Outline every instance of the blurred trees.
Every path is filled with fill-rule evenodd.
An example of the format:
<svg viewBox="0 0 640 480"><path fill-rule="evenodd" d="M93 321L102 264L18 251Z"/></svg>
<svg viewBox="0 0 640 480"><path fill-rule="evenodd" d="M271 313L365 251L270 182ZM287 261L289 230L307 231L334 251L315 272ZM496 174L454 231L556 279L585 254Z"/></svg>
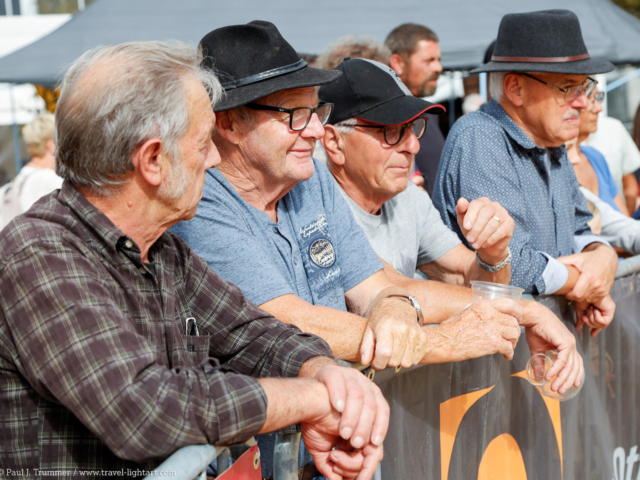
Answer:
<svg viewBox="0 0 640 480"><path fill-rule="evenodd" d="M52 14L73 13L78 10L78 0L37 0L38 8L38 12L41 14ZM89 5L92 0L85 0L85 5Z"/></svg>
<svg viewBox="0 0 640 480"><path fill-rule="evenodd" d="M637 17L640 18L640 0L612 0L614 3L628 12Z"/></svg>

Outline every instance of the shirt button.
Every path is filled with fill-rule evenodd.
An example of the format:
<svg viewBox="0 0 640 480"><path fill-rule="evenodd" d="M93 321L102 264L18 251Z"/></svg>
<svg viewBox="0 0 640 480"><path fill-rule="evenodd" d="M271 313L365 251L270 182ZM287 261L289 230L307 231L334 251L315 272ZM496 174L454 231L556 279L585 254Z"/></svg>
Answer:
<svg viewBox="0 0 640 480"><path fill-rule="evenodd" d="M298 263L298 261L296 257L294 257L294 264L297 265Z"/></svg>
<svg viewBox="0 0 640 480"><path fill-rule="evenodd" d="M139 270L142 274L146 274L147 272L148 271L144 268L146 267L140 267Z"/></svg>
<svg viewBox="0 0 640 480"><path fill-rule="evenodd" d="M127 239L124 243L124 245L127 249L131 249L133 246L133 242L131 240Z"/></svg>

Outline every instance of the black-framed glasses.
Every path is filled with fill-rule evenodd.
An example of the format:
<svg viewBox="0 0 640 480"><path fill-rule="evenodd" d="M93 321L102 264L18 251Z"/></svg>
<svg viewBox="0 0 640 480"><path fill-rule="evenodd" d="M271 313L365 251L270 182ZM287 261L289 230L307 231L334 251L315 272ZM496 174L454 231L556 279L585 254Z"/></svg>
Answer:
<svg viewBox="0 0 640 480"><path fill-rule="evenodd" d="M560 91L564 93L564 98L566 102L570 103L574 101L584 92L587 97L588 97L592 94L596 87L598 82L596 80L589 77L580 85L573 85L563 88L557 86L546 82L531 75L523 71L521 74Z"/></svg>
<svg viewBox="0 0 640 480"><path fill-rule="evenodd" d="M334 104L330 103L321 102L317 107L298 107L290 109L252 103L246 104L245 106L253 110L257 110L272 111L289 114L289 125L291 130L296 131L300 131L307 127L313 114L316 113L322 125L326 124L332 112Z"/></svg>
<svg viewBox="0 0 640 480"><path fill-rule="evenodd" d="M397 125L369 125L357 124L352 126L356 127L371 128L383 129L384 138L386 143L391 146L398 144L402 139L407 128L411 128L417 139L420 139L425 133L428 120L426 117L419 117L410 122Z"/></svg>

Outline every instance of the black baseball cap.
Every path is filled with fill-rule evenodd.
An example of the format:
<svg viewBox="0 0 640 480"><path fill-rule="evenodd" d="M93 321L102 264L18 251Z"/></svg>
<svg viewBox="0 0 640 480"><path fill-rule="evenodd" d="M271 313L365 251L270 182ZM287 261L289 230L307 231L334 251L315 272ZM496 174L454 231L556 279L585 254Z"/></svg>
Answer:
<svg viewBox="0 0 640 480"><path fill-rule="evenodd" d="M359 58L347 58L335 69L344 73L339 78L331 83L324 85L319 89L319 96L322 101L334 103L334 107L328 123L335 124L352 117L381 125L396 125L408 122L422 115L427 112L440 115L446 111L444 107L413 96L395 71L384 64L371 60Z"/></svg>

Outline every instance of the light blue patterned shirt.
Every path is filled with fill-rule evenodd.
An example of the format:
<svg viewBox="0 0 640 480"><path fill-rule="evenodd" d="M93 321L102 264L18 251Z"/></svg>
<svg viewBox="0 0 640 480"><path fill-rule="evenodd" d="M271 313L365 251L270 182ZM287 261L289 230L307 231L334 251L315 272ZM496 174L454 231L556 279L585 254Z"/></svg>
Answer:
<svg viewBox="0 0 640 480"><path fill-rule="evenodd" d="M468 245L458 225L455 209L458 199L463 197L470 201L480 197L487 197L506 208L515 222L515 231L510 243L512 258L512 285L518 286L535 295L552 294L561 288L568 278L568 270L555 258L582 251L588 245L595 242L608 243L592 233L587 224L591 217L564 147L546 149L538 147L495 101L491 100L478 111L465 115L455 124L446 141L437 177L433 199L445 222Z"/></svg>

